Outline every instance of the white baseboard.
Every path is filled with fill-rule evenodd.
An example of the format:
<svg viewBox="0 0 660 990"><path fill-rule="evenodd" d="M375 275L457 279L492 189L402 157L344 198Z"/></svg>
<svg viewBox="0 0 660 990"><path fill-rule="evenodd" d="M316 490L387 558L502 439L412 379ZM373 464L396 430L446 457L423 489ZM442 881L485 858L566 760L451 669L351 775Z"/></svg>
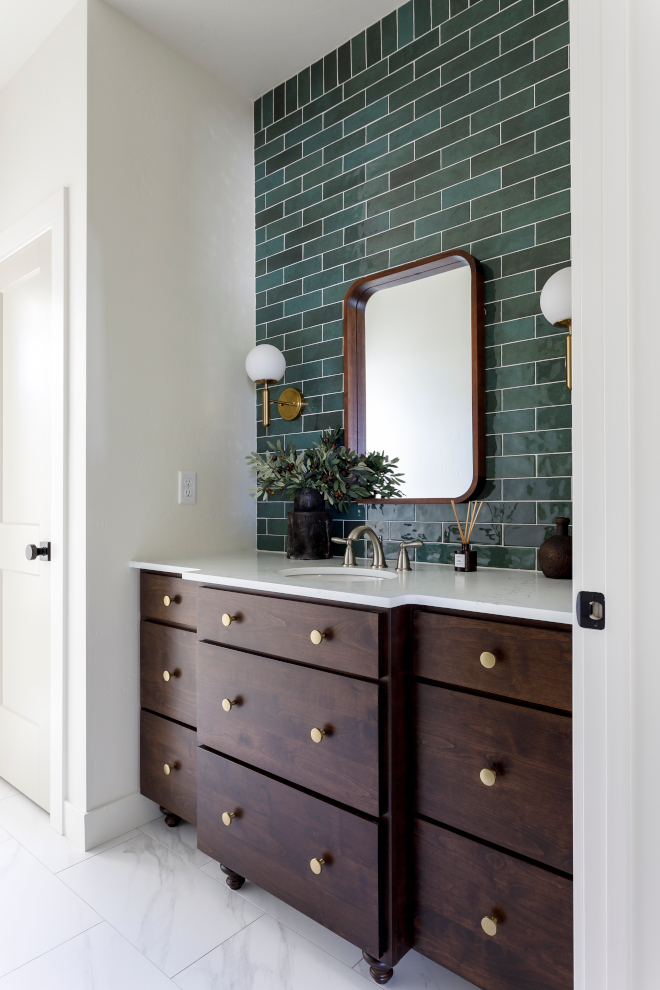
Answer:
<svg viewBox="0 0 660 990"><path fill-rule="evenodd" d="M131 794L87 812L82 811L68 802L64 802L64 834L85 851L91 849L102 843L140 826L158 817L160 813L158 805L138 793Z"/></svg>

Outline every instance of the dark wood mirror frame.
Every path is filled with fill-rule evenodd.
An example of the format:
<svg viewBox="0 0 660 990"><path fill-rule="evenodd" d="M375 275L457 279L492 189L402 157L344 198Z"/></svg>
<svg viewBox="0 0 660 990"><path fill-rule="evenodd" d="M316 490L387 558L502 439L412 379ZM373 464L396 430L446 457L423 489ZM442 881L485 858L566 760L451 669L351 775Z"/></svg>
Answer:
<svg viewBox="0 0 660 990"><path fill-rule="evenodd" d="M344 317L344 406L345 442L348 447L360 453L366 452L365 323L365 308L368 300L376 291L468 265L471 270L472 396L473 444L473 478L468 490L453 501L466 501L474 494L485 477L485 373L483 276L474 257L462 250L452 250L367 276L355 282L345 296ZM392 498L361 501L374 503L448 503L452 498Z"/></svg>

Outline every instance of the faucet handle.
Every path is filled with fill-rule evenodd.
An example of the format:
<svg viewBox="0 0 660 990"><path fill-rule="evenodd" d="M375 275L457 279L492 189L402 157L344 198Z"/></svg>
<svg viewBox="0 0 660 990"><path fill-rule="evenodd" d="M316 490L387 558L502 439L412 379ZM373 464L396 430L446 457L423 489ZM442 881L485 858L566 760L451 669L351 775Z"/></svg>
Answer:
<svg viewBox="0 0 660 990"><path fill-rule="evenodd" d="M400 541L400 550L396 568L396 571L411 571L411 567L407 548L416 548L424 546L423 541L419 540L415 540L411 541Z"/></svg>
<svg viewBox="0 0 660 990"><path fill-rule="evenodd" d="M344 556L344 562L342 566L347 567L354 567L356 566L354 553L350 536L348 538L332 537L331 541L337 544L341 544L346 546L346 550Z"/></svg>
<svg viewBox="0 0 660 990"><path fill-rule="evenodd" d="M331 542L338 544L348 545L349 541L347 538L334 537L331 537Z"/></svg>

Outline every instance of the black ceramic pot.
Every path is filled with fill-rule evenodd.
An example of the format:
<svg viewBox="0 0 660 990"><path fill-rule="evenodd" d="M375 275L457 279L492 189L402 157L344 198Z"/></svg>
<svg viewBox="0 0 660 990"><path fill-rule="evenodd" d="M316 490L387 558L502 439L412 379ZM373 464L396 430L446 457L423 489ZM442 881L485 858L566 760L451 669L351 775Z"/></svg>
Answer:
<svg viewBox="0 0 660 990"><path fill-rule="evenodd" d="M572 575L572 541L567 529L571 520L566 517L556 517L555 521L557 529L556 535L551 536L544 541L538 551L538 560L539 566L545 577L557 579L569 579Z"/></svg>
<svg viewBox="0 0 660 990"><path fill-rule="evenodd" d="M322 493L312 489L302 489L295 496L293 512L288 513L287 544L287 557L291 559L311 560L331 558L331 544L332 514L324 509L325 502Z"/></svg>

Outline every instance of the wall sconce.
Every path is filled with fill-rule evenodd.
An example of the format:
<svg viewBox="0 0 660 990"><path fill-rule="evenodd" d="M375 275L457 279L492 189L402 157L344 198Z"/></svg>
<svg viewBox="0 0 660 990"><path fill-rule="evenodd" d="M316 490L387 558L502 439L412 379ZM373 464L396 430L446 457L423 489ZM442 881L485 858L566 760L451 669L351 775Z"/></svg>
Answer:
<svg viewBox="0 0 660 990"><path fill-rule="evenodd" d="M566 382L568 389L572 389L572 312L571 289L571 267L569 266L554 273L547 281L543 287L540 297L540 305L543 315L552 325L569 329L566 338Z"/></svg>
<svg viewBox="0 0 660 990"><path fill-rule="evenodd" d="M268 427L271 421L270 416L270 404L271 400L269 386L275 384L284 376L286 368L286 359L279 349L269 344L261 344L254 347L247 356L245 365L248 376L256 383L260 383L264 385L262 396L262 422L264 427ZM294 420L300 416L305 404L303 394L297 389L287 387L276 401L282 418L288 421Z"/></svg>

